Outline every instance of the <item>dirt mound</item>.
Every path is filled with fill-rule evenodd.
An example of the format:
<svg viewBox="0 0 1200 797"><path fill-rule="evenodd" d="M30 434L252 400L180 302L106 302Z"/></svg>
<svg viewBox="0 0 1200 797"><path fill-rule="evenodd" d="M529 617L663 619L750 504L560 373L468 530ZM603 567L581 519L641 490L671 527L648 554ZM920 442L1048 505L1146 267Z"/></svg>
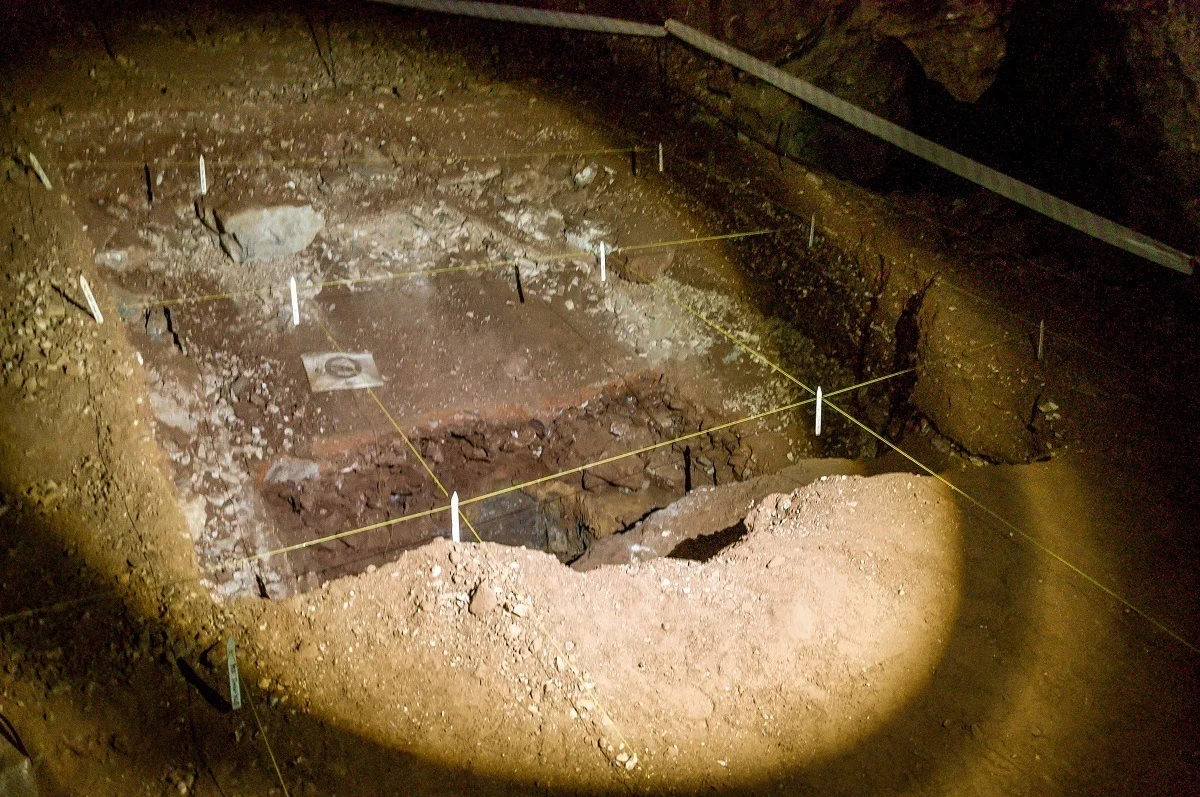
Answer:
<svg viewBox="0 0 1200 797"><path fill-rule="evenodd" d="M272 636L299 654L275 683L308 702L342 706L350 694L365 732L388 734L399 712L409 722L434 722L446 731L437 738L451 749L477 738L475 723L501 723L508 732L568 733L563 725L582 719L601 740L601 749L617 765L682 784L722 773L745 776L769 761L818 756L848 745L902 705L927 679L957 612L957 512L935 481L901 474L876 477L826 477L793 493L768 496L747 517L748 536L709 564L667 559L579 574L547 554L504 546L434 543L366 576L330 582L323 590L270 606ZM442 704L419 709L404 703L403 661L460 681L463 691Z"/></svg>

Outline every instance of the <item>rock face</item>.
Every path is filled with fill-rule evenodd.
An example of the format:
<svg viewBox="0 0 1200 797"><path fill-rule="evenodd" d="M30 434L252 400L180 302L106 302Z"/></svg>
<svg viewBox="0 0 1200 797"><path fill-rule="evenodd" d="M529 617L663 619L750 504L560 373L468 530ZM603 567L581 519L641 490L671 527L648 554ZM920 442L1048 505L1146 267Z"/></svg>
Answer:
<svg viewBox="0 0 1200 797"><path fill-rule="evenodd" d="M787 492L803 487L831 475L864 474L863 463L844 459L830 458L804 461L783 469L778 473L720 486L697 488L667 507L653 512L627 532L599 538L589 545L585 553L570 566L577 571L586 572L607 565L625 565L667 556L684 541L718 533L736 524L744 518L749 507L772 493Z"/></svg>
<svg viewBox="0 0 1200 797"><path fill-rule="evenodd" d="M881 41L891 38L905 46L928 77L942 84L957 100L974 101L990 86L1006 51L1005 34L1013 0L944 0L940 3L917 0L790 0L776 3L753 3L742 0L709 0L707 21L697 11L694 3L673 2L668 13L689 23L706 27L729 42L780 66L796 61L818 47L845 63L856 53L868 51ZM866 70L870 65L856 64L857 69Z"/></svg>
<svg viewBox="0 0 1200 797"><path fill-rule="evenodd" d="M1023 463L1045 455L1044 442L1031 428L1035 408L1044 386L1040 370L1030 357L1028 341L1014 339L989 349L985 357L972 357L965 354L1001 324L1002 319L979 311L967 313L957 309L962 298L937 285L926 294L918 317L922 336L918 345L918 378L909 400L936 426L937 430L970 453L998 463Z"/></svg>
<svg viewBox="0 0 1200 797"><path fill-rule="evenodd" d="M232 212L216 210L215 217L223 248L237 263L268 260L295 254L306 248L324 227L324 216L309 205L280 205L276 206L243 208Z"/></svg>
<svg viewBox="0 0 1200 797"><path fill-rule="evenodd" d="M1200 1L1148 4L1139 8L1132 4L1119 4L1113 14L1126 25L1121 52L1130 74L1142 129L1150 132L1156 141L1154 165L1170 191L1178 197L1190 240L1179 240L1182 245L1191 245L1193 252L1200 247Z"/></svg>
<svg viewBox="0 0 1200 797"><path fill-rule="evenodd" d="M875 180L891 162L895 152L888 144L847 126L834 123L807 105L760 81L749 78L738 81L731 89L732 110L740 126L754 131L760 140L773 141L782 154L824 164L843 177L863 182ZM852 42L844 36L822 37L805 55L782 65L784 70L872 112L901 124L907 124L910 116L908 88L916 67L910 54L895 40L868 37Z"/></svg>
<svg viewBox="0 0 1200 797"><path fill-rule="evenodd" d="M990 87L1006 54L1006 32L1014 0L785 0L773 3L755 3L744 0L708 0L702 3L673 0L650 7L622 0L588 4L587 11L657 22L669 17L706 31L782 69L899 124L909 124L913 81L926 77L942 85L955 100L974 102ZM895 150L871 137L812 111L806 105L751 78L733 79L731 71L713 66L710 87L743 129L792 157L821 165L845 177L867 183L881 177L897 156ZM563 2L538 3L575 12L579 7Z"/></svg>
<svg viewBox="0 0 1200 797"><path fill-rule="evenodd" d="M1014 0L784 0L768 3L739 0L672 0L651 4L622 0L601 0L584 4L566 0L545 0L531 4L546 8L610 15L656 23L670 17L703 30L780 67L797 60L819 45L834 53L834 61L871 49L879 41L892 38L904 46L929 78L941 84L958 100L975 101L991 84L1006 52L1005 35Z"/></svg>
<svg viewBox="0 0 1200 797"><path fill-rule="evenodd" d="M952 124L974 130L975 143L947 141L988 162L1033 164L1022 177L1188 250L1200 247L1200 0L1063 0L1017 5L1011 0L786 0L776 3L751 3L744 0L671 1L659 6L657 12L701 28L775 65L893 121L925 128L939 138L944 124L926 108L913 108L912 89L928 77L949 94L935 100L947 110L955 101L983 105L957 108ZM867 182L885 170L896 154L883 145L814 114L799 103L750 79L724 88L739 122L789 155L814 162L852 179ZM588 5L598 13L638 10L623 0ZM1003 63L1006 75L990 93Z"/></svg>

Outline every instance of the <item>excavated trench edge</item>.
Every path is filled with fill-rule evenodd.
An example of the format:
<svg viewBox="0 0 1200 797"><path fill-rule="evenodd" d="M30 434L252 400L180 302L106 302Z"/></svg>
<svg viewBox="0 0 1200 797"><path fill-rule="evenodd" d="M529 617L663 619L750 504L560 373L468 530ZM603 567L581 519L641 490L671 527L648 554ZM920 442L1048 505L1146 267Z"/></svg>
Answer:
<svg viewBox="0 0 1200 797"><path fill-rule="evenodd" d="M799 440L778 429L755 425L704 435L489 499L469 508L467 515L484 541L548 551L567 564L580 557L595 540L628 531L653 512L668 507L696 487L728 485L775 472L789 464L788 454ZM674 439L713 424L708 410L682 398L662 379L637 382L624 389L604 392L579 405L565 408L548 421L448 423L412 439L422 457L444 483L456 485L466 495L480 494ZM434 508L446 502L398 434L361 446L350 445L318 460L276 459L259 488L278 541L286 546ZM291 552L288 559L299 591L317 588L324 581L369 570L395 559L400 553L449 535L448 519L442 513ZM719 535L681 548L680 557L706 559L734 537Z"/></svg>

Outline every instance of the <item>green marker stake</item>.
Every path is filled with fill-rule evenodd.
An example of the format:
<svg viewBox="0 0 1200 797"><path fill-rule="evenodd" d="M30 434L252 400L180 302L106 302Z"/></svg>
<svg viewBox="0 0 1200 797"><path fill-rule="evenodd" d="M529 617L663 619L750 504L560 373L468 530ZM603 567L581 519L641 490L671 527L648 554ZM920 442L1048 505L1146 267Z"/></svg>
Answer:
<svg viewBox="0 0 1200 797"><path fill-rule="evenodd" d="M241 708L242 703L240 681L236 656L236 644L234 638L230 637L227 641L227 660L230 688L230 702L232 710L237 710Z"/></svg>

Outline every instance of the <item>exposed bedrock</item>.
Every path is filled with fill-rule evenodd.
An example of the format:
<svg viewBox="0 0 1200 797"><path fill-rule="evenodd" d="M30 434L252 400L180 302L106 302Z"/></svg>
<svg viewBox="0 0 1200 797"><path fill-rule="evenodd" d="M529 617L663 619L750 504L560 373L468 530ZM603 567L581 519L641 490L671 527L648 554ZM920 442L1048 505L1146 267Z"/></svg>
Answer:
<svg viewBox="0 0 1200 797"><path fill-rule="evenodd" d="M942 84L956 99L973 101L988 89L1005 54L1005 28L1015 0L783 0L774 4L741 0L665 0L651 4L625 0L595 0L587 4L560 0L522 3L546 8L614 15L654 22L670 17L709 32L780 67L800 61L819 45L835 60L851 66L851 54L870 52L881 39L894 39L906 47L926 76Z"/></svg>
<svg viewBox="0 0 1200 797"><path fill-rule="evenodd" d="M1200 0L838 0L786 0L772 4L736 0L663 0L654 4L620 0L520 0L526 4L657 21L671 17L711 33L779 67L885 117L913 127L971 155L1193 252L1200 242ZM791 156L824 166L841 176L868 182L884 174L898 155L887 146L809 111L802 103L712 63L697 86L744 129Z"/></svg>

